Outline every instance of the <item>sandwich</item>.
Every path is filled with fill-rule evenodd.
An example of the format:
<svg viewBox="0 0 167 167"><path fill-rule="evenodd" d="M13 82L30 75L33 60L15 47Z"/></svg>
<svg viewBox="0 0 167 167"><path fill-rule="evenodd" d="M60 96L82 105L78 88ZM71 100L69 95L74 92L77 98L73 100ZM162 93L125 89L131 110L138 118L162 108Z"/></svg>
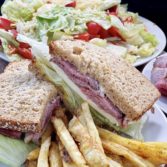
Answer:
<svg viewBox="0 0 167 167"><path fill-rule="evenodd" d="M160 96L159 91L135 68L114 53L106 49L78 40L59 40L51 43L49 53L43 49L43 44L34 42L19 34L18 40L22 42L28 42L32 47L32 52L35 58L34 65L40 73L46 75L44 76L56 85L63 92L62 95L65 104L74 112L78 105L83 101L87 101L90 106L92 114L96 122L101 125L106 125L115 129L123 130L124 128L128 128L128 124L132 124L141 118L153 105Z"/></svg>
<svg viewBox="0 0 167 167"><path fill-rule="evenodd" d="M49 122L53 110L57 108L60 104L60 99L57 90L54 85L43 79L37 74L29 71L30 60L21 60L23 61L10 63L5 69L4 73L0 74L0 134L10 137L19 139L23 137L26 142L32 141L37 142L41 136Z"/></svg>

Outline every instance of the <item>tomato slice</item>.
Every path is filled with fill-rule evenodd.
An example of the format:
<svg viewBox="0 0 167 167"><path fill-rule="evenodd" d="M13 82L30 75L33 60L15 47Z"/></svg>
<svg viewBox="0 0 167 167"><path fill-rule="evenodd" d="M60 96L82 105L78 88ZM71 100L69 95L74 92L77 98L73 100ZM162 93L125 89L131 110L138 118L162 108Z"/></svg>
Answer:
<svg viewBox="0 0 167 167"><path fill-rule="evenodd" d="M18 34L17 30L13 29L11 30L10 30L14 37L16 40L16 38Z"/></svg>
<svg viewBox="0 0 167 167"><path fill-rule="evenodd" d="M76 1L74 1L70 3L65 5L67 7L71 7L75 8L76 6Z"/></svg>
<svg viewBox="0 0 167 167"><path fill-rule="evenodd" d="M109 33L108 32L108 31L103 28L102 27L99 33L100 37L100 38L104 39L110 37Z"/></svg>
<svg viewBox="0 0 167 167"><path fill-rule="evenodd" d="M26 43L22 42L20 42L19 45L20 48L26 48L26 49L30 48L30 45Z"/></svg>
<svg viewBox="0 0 167 167"><path fill-rule="evenodd" d="M22 56L23 57L27 59L32 59L32 54L30 50L26 48L22 48L18 47L16 51L16 52Z"/></svg>
<svg viewBox="0 0 167 167"><path fill-rule="evenodd" d="M3 29L8 30L12 29L12 26L11 25L13 22L9 20L2 17L0 19L0 28Z"/></svg>
<svg viewBox="0 0 167 167"><path fill-rule="evenodd" d="M97 35L100 31L102 28L100 25L94 22L89 22L88 24L87 22L88 33L92 35Z"/></svg>
<svg viewBox="0 0 167 167"><path fill-rule="evenodd" d="M120 33L118 28L112 26L108 31L110 35L110 36L115 37L117 37L124 41L125 41L125 40Z"/></svg>
<svg viewBox="0 0 167 167"><path fill-rule="evenodd" d="M74 36L74 39L77 39L85 41L89 41L90 39L90 34L86 32L87 33L79 34Z"/></svg>
<svg viewBox="0 0 167 167"><path fill-rule="evenodd" d="M107 10L108 14L113 15L117 15L117 12L118 6L116 5L112 7Z"/></svg>

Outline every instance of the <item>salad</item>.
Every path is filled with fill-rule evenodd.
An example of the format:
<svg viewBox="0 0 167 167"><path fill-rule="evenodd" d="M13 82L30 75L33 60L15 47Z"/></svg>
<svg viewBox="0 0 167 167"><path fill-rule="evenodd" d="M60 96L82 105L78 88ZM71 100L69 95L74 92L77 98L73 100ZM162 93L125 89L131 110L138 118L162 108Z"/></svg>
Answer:
<svg viewBox="0 0 167 167"><path fill-rule="evenodd" d="M86 41L107 49L111 49L119 55L123 57L129 62L134 63L139 58L150 56L155 52L158 43L156 37L147 31L146 27L144 25L140 20L138 14L127 11L127 5L122 5L120 0L95 0L91 1L77 0L18 0L6 0L1 9L2 15L0 19L0 28L6 31L1 33L2 41L1 39L3 50L11 61L19 59L22 57L31 59L32 57L28 44L19 43L15 40L18 33L41 42L48 43L53 40L66 39L77 39ZM11 39L13 41L11 46Z"/></svg>

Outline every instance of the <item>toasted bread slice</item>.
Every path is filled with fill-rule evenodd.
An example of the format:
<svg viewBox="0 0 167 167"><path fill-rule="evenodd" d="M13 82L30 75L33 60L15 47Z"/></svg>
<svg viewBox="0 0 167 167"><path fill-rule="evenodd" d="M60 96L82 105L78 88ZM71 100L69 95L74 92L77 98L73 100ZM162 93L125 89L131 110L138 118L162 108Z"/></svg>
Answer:
<svg viewBox="0 0 167 167"><path fill-rule="evenodd" d="M10 63L6 69L4 73L0 74L0 128L9 129L24 132L39 132L42 130L41 123L43 118L44 112L46 105L54 98L57 93L56 88L50 83L46 81L41 78L36 76L36 74L29 71L28 68L30 61L26 60L22 60L24 61Z"/></svg>
<svg viewBox="0 0 167 167"><path fill-rule="evenodd" d="M160 96L159 92L150 81L149 81L135 68L120 57L105 49L86 42L80 41L74 40L76 41L68 40L61 40L51 44L51 52L53 56L59 56L66 60L75 66L76 66L79 71L83 74L87 74L91 77L98 81L100 85L104 88L104 91L107 96L126 116L130 120L136 120L140 118L145 112L151 108L154 103Z"/></svg>

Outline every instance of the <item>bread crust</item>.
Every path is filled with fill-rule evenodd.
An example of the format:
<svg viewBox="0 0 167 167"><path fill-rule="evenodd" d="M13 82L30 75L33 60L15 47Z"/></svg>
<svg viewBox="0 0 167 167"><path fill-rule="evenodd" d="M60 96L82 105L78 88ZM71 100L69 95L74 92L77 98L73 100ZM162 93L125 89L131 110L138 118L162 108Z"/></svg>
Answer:
<svg viewBox="0 0 167 167"><path fill-rule="evenodd" d="M44 113L45 109L47 105L57 94L57 89L50 83L46 81L39 77L37 77L35 73L29 71L28 68L30 61L26 60L21 60L23 61L10 63L5 70L4 73L0 74L0 128L9 129L24 132L39 132L42 130L41 123Z"/></svg>
<svg viewBox="0 0 167 167"><path fill-rule="evenodd" d="M104 88L104 91L107 96L126 116L130 120L136 120L140 118L144 113L150 109L155 102L160 96L159 92L152 83L145 78L138 70L128 63L122 58L116 55L110 51L106 49L102 48L86 42L73 40L60 40L55 42L51 44L51 52L53 56L59 56L76 66L79 71L84 74L87 74L98 81L100 85Z"/></svg>

